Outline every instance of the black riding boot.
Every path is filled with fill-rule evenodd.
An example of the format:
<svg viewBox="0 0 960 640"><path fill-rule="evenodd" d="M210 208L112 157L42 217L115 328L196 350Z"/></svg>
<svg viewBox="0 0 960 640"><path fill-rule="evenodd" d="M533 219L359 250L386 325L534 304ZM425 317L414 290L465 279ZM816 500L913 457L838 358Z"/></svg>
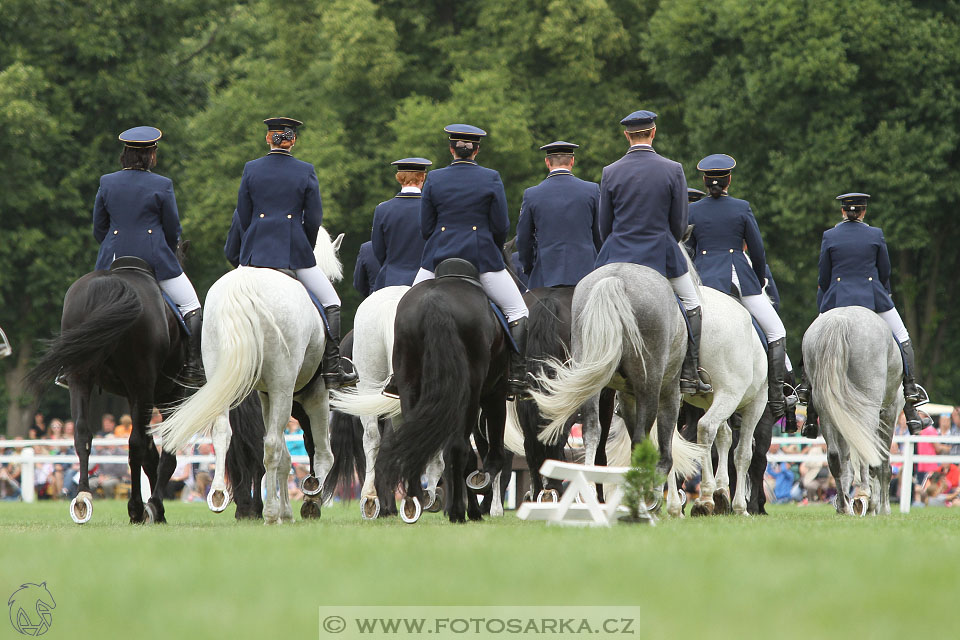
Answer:
<svg viewBox="0 0 960 640"><path fill-rule="evenodd" d="M783 391L784 381L786 374L786 363L785 338L781 338L768 344L768 401L773 417L778 418L784 415L787 409L796 405L796 397L792 395L787 399Z"/></svg>
<svg viewBox="0 0 960 640"><path fill-rule="evenodd" d="M801 377L801 383L796 389L796 394L798 398L798 402L806 406L810 405L811 386L806 375L804 371Z"/></svg>
<svg viewBox="0 0 960 640"><path fill-rule="evenodd" d="M687 350L682 367L680 381L680 393L690 395L699 395L713 392L712 386L700 379L699 372L699 347L702 324L702 307L697 307L686 312L690 327L690 333Z"/></svg>
<svg viewBox="0 0 960 640"><path fill-rule="evenodd" d="M819 423L818 414L813 404L808 402L807 407L806 419L803 427L801 431L801 435L806 438L815 439L819 436Z"/></svg>
<svg viewBox="0 0 960 640"><path fill-rule="evenodd" d="M202 321L202 307L184 314L183 319L189 332L187 360L184 365L182 377L186 383L192 386L200 386L206 381L203 367L201 347Z"/></svg>
<svg viewBox="0 0 960 640"><path fill-rule="evenodd" d="M340 307L336 305L331 305L323 308L327 318L328 332L322 366L322 376L328 389L333 389L356 384L358 378L356 373L344 371L342 366L340 352Z"/></svg>
<svg viewBox="0 0 960 640"><path fill-rule="evenodd" d="M916 374L916 360L912 344L909 340L901 343L904 363L903 388L905 403L903 411L905 415L907 427L911 435L918 435L922 429L922 423L916 407L921 400L925 400L915 382Z"/></svg>
<svg viewBox="0 0 960 640"><path fill-rule="evenodd" d="M787 400L787 409L784 416L784 423L783 430L785 433L792 434L797 432L798 428L796 420L796 399L791 407L789 398ZM785 376L785 388L790 388L795 390L797 384L794 371L788 371Z"/></svg>
<svg viewBox="0 0 960 640"><path fill-rule="evenodd" d="M527 394L526 340L527 318L524 317L509 323L512 337L517 346L518 351L511 351L507 376L508 396L517 399Z"/></svg>

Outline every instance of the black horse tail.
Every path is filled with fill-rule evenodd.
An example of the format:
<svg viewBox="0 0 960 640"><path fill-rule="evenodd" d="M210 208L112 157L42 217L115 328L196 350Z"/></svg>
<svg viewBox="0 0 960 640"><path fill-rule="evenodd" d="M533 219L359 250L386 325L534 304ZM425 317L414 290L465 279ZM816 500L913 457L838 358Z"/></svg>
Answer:
<svg viewBox="0 0 960 640"><path fill-rule="evenodd" d="M563 336L569 337L570 328L560 318L568 314L569 310L563 308L564 302L546 294L532 307L528 325L526 355L531 370L537 375L549 375L549 370L541 372L543 362L553 360L564 362L570 357ZM537 403L530 401L522 401L517 403L518 418L526 440L531 438L535 441L541 425L541 417ZM526 446L550 451L548 456L562 459L562 453L567 438L563 437L558 442L546 447L537 442L527 442Z"/></svg>
<svg viewBox="0 0 960 640"><path fill-rule="evenodd" d="M67 375L80 375L99 369L116 350L120 337L136 322L144 307L136 290L121 278L103 277L92 280L85 292L84 307L81 311L83 319L79 324L64 331L54 339L46 342L47 350L36 365L25 378L28 388L36 395L62 372Z"/></svg>
<svg viewBox="0 0 960 640"><path fill-rule="evenodd" d="M262 517L262 500L259 494L259 480L266 473L263 461L263 442L265 431L260 400L258 394L252 393L237 407L229 411L229 418L232 435L225 462L237 508L237 517ZM252 494L251 489L256 482L257 488Z"/></svg>
<svg viewBox="0 0 960 640"><path fill-rule="evenodd" d="M469 361L464 343L450 311L440 304L424 313L421 324L421 335L428 337L423 342L419 397L415 405L403 414L403 425L398 429L386 429L376 464L377 481L393 488L401 478L415 491L419 491L421 474L437 451L446 450L453 439L464 439L466 411L470 401Z"/></svg>
<svg viewBox="0 0 960 640"><path fill-rule="evenodd" d="M323 495L324 502L332 496L340 485L349 487L352 483L355 470L359 481L363 481L366 471L366 460L362 442L363 428L360 418L335 410L330 413L330 441L334 462L324 482Z"/></svg>

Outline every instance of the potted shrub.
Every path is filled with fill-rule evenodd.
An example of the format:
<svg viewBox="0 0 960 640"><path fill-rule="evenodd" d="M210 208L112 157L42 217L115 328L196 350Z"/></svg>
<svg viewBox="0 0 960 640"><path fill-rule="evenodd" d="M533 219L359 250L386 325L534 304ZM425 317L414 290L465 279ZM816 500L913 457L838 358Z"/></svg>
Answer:
<svg viewBox="0 0 960 640"><path fill-rule="evenodd" d="M648 437L634 447L631 457L631 467L624 475L624 492L623 503L629 510L629 515L620 516L619 521L628 524L638 523L655 524L656 518L646 509L647 499L652 502L656 491L660 490L665 479L656 469L659 458L659 452Z"/></svg>

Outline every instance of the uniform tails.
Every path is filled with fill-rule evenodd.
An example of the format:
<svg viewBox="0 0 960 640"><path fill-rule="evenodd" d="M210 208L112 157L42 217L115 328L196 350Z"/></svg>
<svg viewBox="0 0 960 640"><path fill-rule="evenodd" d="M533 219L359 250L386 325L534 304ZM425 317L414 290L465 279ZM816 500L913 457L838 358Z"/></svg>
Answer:
<svg viewBox="0 0 960 640"><path fill-rule="evenodd" d="M414 406L403 414L404 423L400 429L386 429L376 464L377 479L392 487L400 480L406 480L410 486L419 486L420 477L428 463L438 451L444 450L453 438L465 438L466 409L470 399L470 381L464 374L470 368L466 350L456 325L450 313L442 307L435 307L423 315L421 334L429 337L423 344L419 398Z"/></svg>
<svg viewBox="0 0 960 640"><path fill-rule="evenodd" d="M814 366L808 368L812 390L819 413L833 424L850 446L853 462L864 461L870 466L879 466L882 462L883 446L878 431L879 408L858 388L851 382L848 374L850 345L849 336L857 334L858 329L853 320L840 316L835 316L823 322L811 352L817 354Z"/></svg>
<svg viewBox="0 0 960 640"><path fill-rule="evenodd" d="M189 443L193 437L210 430L216 418L237 405L251 392L261 376L264 356L263 349L265 324L282 336L267 303L261 297L252 273L241 267L217 283L224 287L217 295L208 295L208 310L204 327L219 339L219 351L215 370L207 370L207 383L202 387L153 431L162 435L164 448L169 451L175 451Z"/></svg>
<svg viewBox="0 0 960 640"><path fill-rule="evenodd" d="M564 423L587 399L599 392L610 382L621 360L626 341L637 354L642 354L642 340L633 311L629 305L622 281L613 276L601 280L590 290L581 315L574 324L574 355L565 365L553 358L546 363L555 373L554 379L543 373L535 378L542 391L533 390L531 394L543 414L550 422L540 435L540 440L546 443L555 442L562 432Z"/></svg>
<svg viewBox="0 0 960 640"><path fill-rule="evenodd" d="M59 336L48 342L48 350L26 377L27 386L35 393L41 391L45 385L50 384L61 371L66 375L81 375L98 370L114 352L121 336L136 322L143 309L142 303L135 289L120 278L103 277L91 280L81 303L86 306L81 323L62 332ZM73 295L71 301L80 299L80 295Z"/></svg>

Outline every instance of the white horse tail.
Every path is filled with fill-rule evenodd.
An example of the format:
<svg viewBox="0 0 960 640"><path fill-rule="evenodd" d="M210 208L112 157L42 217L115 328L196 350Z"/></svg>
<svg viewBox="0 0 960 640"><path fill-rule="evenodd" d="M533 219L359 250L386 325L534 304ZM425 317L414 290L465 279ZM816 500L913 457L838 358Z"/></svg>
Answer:
<svg viewBox="0 0 960 640"><path fill-rule="evenodd" d="M848 337L859 331L853 320L843 316L832 316L829 321L822 321L813 350L816 355L815 366L808 367L813 397L819 412L830 420L851 448L851 457L854 463L862 462L872 466L882 465L884 448L879 436L878 413L871 408L872 403L862 391L851 382L848 374L850 345Z"/></svg>
<svg viewBox="0 0 960 640"><path fill-rule="evenodd" d="M241 267L221 280L220 294L213 296L212 305L208 305L206 322L209 334L220 339L216 368L208 372L207 382L198 391L179 406L176 411L152 431L161 435L165 450L175 451L187 445L195 435L210 432L215 420L231 408L238 406L253 390L260 378L263 364L264 323L283 338L266 301L262 299L252 270Z"/></svg>
<svg viewBox="0 0 960 640"><path fill-rule="evenodd" d="M330 405L332 409L351 415L360 417L367 416L380 416L393 418L401 414L400 400L384 396L379 392L372 392L360 393L355 387L331 392L330 397Z"/></svg>
<svg viewBox="0 0 960 640"><path fill-rule="evenodd" d="M592 396L599 392L610 382L621 360L625 338L638 355L642 354L642 340L634 313L630 306L622 281L615 277L607 277L600 280L589 290L580 315L574 322L573 344L579 347L567 363L562 364L554 359L548 361L544 370L536 379L541 391L533 388L531 395L540 407L541 412L550 422L541 432L539 439L545 443L553 443L561 436L565 421ZM550 377L551 368L556 377Z"/></svg>
<svg viewBox="0 0 960 640"><path fill-rule="evenodd" d="M632 446L630 434L623 419L619 415L614 415L611 424L606 445L607 461L607 466L629 466L632 452Z"/></svg>
<svg viewBox="0 0 960 640"><path fill-rule="evenodd" d="M673 464L671 468L671 473L679 474L685 477L698 473L700 469L700 462L704 457L705 446L689 441L682 437L678 430L674 428L672 440L672 454ZM655 422L650 432L650 439L655 448L658 444L658 433ZM629 461L622 466L629 466Z"/></svg>
<svg viewBox="0 0 960 640"><path fill-rule="evenodd" d="M524 444L524 438L519 425L519 418L515 401L508 401L504 434L504 445L506 449L518 455L526 455Z"/></svg>

